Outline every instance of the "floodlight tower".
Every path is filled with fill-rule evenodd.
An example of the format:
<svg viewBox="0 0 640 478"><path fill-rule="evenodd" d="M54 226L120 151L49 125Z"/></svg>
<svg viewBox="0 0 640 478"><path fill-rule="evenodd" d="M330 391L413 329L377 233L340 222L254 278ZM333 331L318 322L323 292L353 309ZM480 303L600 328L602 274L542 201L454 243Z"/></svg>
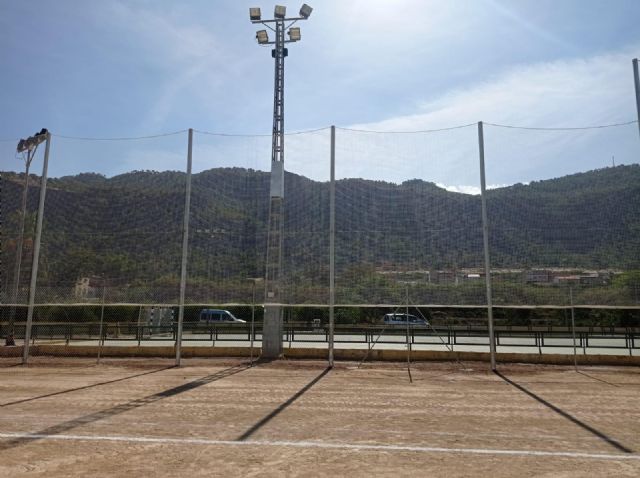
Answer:
<svg viewBox="0 0 640 478"><path fill-rule="evenodd" d="M289 54L285 44L301 40L300 28L291 26L298 21L308 19L312 11L310 6L303 4L297 17L286 18L286 6L275 5L274 19L262 20L260 8L250 8L250 19L252 23L260 23L275 33L275 41L269 41L267 30L260 30L255 34L259 45L274 45L271 54L275 61L274 98L272 140L269 219L265 279L265 309L262 339L262 356L266 358L278 358L282 353L282 335L283 329L281 288L284 193L284 58ZM285 29L288 29L289 40L285 39Z"/></svg>
<svg viewBox="0 0 640 478"><path fill-rule="evenodd" d="M29 182L29 173L30 167L39 145L46 140L48 131L44 128L41 131L26 139L21 139L17 146L16 151L24 156L21 156L25 162L25 176L23 189L22 204L18 240L16 250L16 258L14 268L14 282L10 302L11 306L9 324L9 332L13 333L18 292L20 280L24 238L24 232Z"/></svg>

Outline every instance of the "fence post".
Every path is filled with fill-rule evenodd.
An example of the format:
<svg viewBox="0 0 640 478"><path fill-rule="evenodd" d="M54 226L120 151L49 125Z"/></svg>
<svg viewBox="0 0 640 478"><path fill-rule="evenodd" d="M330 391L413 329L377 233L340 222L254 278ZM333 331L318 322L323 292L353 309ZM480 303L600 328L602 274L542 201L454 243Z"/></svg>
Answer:
<svg viewBox="0 0 640 478"><path fill-rule="evenodd" d="M636 100L637 114L639 135L640 133L640 80L638 64L638 58L632 60L634 75L635 92Z"/></svg>
<svg viewBox="0 0 640 478"><path fill-rule="evenodd" d="M576 372L578 371L577 362L577 350L575 330L575 317L573 300L573 296L572 287L569 287L569 294L571 310L572 337L573 337L574 361L574 367Z"/></svg>
<svg viewBox="0 0 640 478"><path fill-rule="evenodd" d="M184 312L185 292L186 288L187 266L188 239L189 229L190 202L191 188L192 155L193 135L193 130L191 127L188 132L188 143L187 166L185 201L185 205L183 221L183 234L182 253L181 268L180 291L179 303L178 326L176 341L176 366L180 366L181 358L181 352Z"/></svg>
<svg viewBox="0 0 640 478"><path fill-rule="evenodd" d="M104 343L103 338L103 334L104 312L105 303L106 289L106 281L103 276L103 287L102 296L101 311L100 320L98 345L97 364L101 363L100 362L102 349Z"/></svg>
<svg viewBox="0 0 640 478"><path fill-rule="evenodd" d="M329 337L329 367L333 367L334 363L334 324L335 318L334 314L335 302L335 126L331 126L330 168L330 205L329 244Z"/></svg>
<svg viewBox="0 0 640 478"><path fill-rule="evenodd" d="M142 311L143 307L144 306L140 305L137 323L136 330L136 336L138 343L138 348L141 344L141 333L140 329L141 325Z"/></svg>
<svg viewBox="0 0 640 478"><path fill-rule="evenodd" d="M478 126L479 153L481 188L482 225L483 231L484 261L488 321L488 326L491 370L496 371L496 359L495 355L496 351L493 322L492 291L491 285L490 266L489 243L489 233L486 203L486 189L485 172L483 122L479 121Z"/></svg>
<svg viewBox="0 0 640 478"><path fill-rule="evenodd" d="M33 254L30 286L27 318L25 330L22 364L26 365L28 360L31 332L33 317L36 288L40 250L43 219L47 180L48 164L51 140L51 133L46 132L46 146L45 148L39 204Z"/></svg>

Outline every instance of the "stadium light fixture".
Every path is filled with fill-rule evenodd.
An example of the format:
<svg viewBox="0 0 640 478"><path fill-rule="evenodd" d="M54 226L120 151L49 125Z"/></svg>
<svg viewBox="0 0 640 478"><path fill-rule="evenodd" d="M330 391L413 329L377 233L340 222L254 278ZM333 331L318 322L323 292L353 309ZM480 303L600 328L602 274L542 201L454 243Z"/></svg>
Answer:
<svg viewBox="0 0 640 478"><path fill-rule="evenodd" d="M260 23L275 33L275 41L269 41L266 30L260 30L255 34L260 45L274 45L271 54L275 62L274 101L271 158L270 197L270 212L268 230L265 276L265 310L262 340L262 356L266 358L277 358L282 352L282 308L280 304L281 299L282 263L281 265L282 247L284 196L284 62L289 53L285 44L301 40L300 28L291 28L294 23L307 19L313 9L304 3L300 11L300 17L286 18L286 7L276 4L273 19L262 19L255 10L250 9L250 16L252 23ZM289 39L285 38L288 29Z"/></svg>
<svg viewBox="0 0 640 478"><path fill-rule="evenodd" d="M313 10L313 8L306 4L303 4L301 8L300 7L299 15L305 19L308 19Z"/></svg>
<svg viewBox="0 0 640 478"><path fill-rule="evenodd" d="M286 6L276 5L274 11L274 17L280 19L284 19L286 16Z"/></svg>
<svg viewBox="0 0 640 478"><path fill-rule="evenodd" d="M249 9L250 15L250 20L253 21L259 21L261 18L261 9L256 7L253 7Z"/></svg>
<svg viewBox="0 0 640 478"><path fill-rule="evenodd" d="M256 38L259 44L266 44L269 42L268 38L268 34L266 30L258 30L256 34Z"/></svg>
<svg viewBox="0 0 640 478"><path fill-rule="evenodd" d="M293 27L289 29L288 33L291 41L297 41L301 40L301 32L299 27Z"/></svg>
<svg viewBox="0 0 640 478"><path fill-rule="evenodd" d="M17 146L17 153L30 152L34 152L38 145L45 141L48 130L42 127L41 131L26 139L20 139L20 140Z"/></svg>
<svg viewBox="0 0 640 478"><path fill-rule="evenodd" d="M42 128L39 132L26 139L20 139L16 149L18 153L27 153L22 155L25 162L25 178L24 182L18 241L16 248L16 259L14 269L14 281L12 295L10 302L12 306L10 313L9 325L10 333L14 332L14 325L17 299L20 282L21 266L23 251L24 236L26 212L29 183L29 170L39 145L47 140L49 134L47 128Z"/></svg>

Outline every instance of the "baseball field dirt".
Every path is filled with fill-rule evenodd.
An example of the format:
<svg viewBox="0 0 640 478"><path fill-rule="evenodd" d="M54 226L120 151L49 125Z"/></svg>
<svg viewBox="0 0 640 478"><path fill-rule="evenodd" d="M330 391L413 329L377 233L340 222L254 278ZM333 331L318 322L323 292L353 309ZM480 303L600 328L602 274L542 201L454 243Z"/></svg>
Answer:
<svg viewBox="0 0 640 478"><path fill-rule="evenodd" d="M321 361L276 361L251 364L241 359L189 359L177 368L170 359L107 359L99 365L89 359L41 358L24 367L13 358L0 359L0 477L130 476L174 477L235 476L562 476L640 476L640 369L636 367L569 367L518 364L500 365L496 374L481 362L435 362L411 364L410 374L405 363L372 363L338 362L331 370Z"/></svg>

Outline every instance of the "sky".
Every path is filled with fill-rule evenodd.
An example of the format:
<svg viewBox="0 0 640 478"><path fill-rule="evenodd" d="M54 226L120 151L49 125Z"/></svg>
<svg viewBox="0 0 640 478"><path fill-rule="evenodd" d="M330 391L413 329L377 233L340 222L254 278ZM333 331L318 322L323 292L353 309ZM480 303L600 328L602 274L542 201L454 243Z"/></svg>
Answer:
<svg viewBox="0 0 640 478"><path fill-rule="evenodd" d="M336 169L338 177L362 177L400 182L415 178L429 180L453 190L475 193L479 185L477 121L484 124L487 183L492 187L549 178L613 165L637 163L640 159L640 141L637 124L602 129L559 131L519 130L492 125L510 125L538 128L566 128L636 122L632 59L640 57L640 3L636 0L315 0L310 20L299 23L303 41L289 46L285 76L286 132L317 131L287 136L285 162L288 170L320 180L328 179L329 125L336 125ZM269 49L258 45L248 15L249 6L261 6L264 18L271 16L273 4L235 0L112 0L101 2L81 0L0 0L0 105L0 170L19 170L24 166L14 152L16 140L46 127L53 133L49 174L59 176L91 171L110 176L132 170L185 170L186 133L138 141L80 141L62 136L101 138L146 136L192 129L238 136L195 135L194 171L223 166L269 169L273 98L273 62ZM297 13L300 3L286 1L289 15ZM467 127L428 133L408 133L461 126Z"/></svg>

